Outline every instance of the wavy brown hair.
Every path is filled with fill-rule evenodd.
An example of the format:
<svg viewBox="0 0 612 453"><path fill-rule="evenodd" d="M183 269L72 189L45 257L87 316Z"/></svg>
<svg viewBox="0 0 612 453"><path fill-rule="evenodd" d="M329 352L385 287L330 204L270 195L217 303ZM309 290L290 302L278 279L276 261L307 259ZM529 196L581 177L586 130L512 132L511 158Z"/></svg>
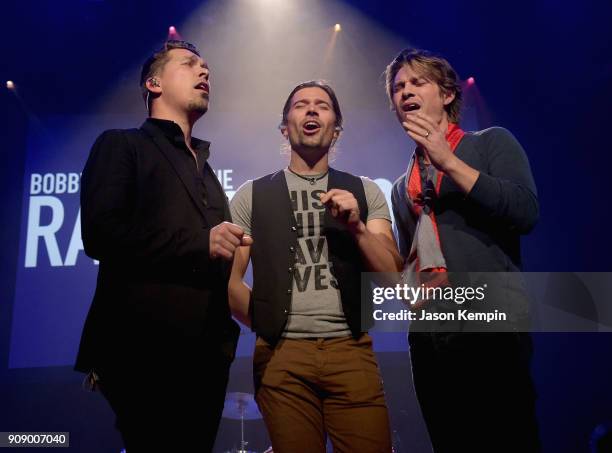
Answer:
<svg viewBox="0 0 612 453"><path fill-rule="evenodd" d="M455 97L452 102L445 106L446 111L450 122L458 123L460 119L460 114L462 102L462 91L458 75L447 60L440 56L436 55L424 50L414 49L404 49L397 55L387 67L385 71L386 91L392 107L393 85L395 77L401 68L405 65L409 65L427 79L436 83L443 94L454 93Z"/></svg>

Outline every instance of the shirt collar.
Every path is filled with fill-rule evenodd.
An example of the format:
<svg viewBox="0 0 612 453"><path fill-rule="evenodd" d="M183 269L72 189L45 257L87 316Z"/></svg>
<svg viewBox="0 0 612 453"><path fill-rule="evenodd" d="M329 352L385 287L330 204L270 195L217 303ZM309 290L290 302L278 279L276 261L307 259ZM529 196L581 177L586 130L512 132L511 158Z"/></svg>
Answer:
<svg viewBox="0 0 612 453"><path fill-rule="evenodd" d="M146 122L155 127L172 143L186 149L186 146L183 133L179 125L173 121L155 118L147 118ZM210 146L210 142L191 136L191 145L197 153L203 155L204 159L208 159L210 152L209 148Z"/></svg>

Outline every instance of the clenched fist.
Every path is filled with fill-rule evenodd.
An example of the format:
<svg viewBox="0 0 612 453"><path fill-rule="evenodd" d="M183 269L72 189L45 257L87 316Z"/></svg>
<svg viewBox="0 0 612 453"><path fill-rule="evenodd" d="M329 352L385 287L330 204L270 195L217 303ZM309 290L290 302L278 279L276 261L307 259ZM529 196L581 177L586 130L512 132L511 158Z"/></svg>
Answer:
<svg viewBox="0 0 612 453"><path fill-rule="evenodd" d="M209 241L209 253L211 258L217 258L219 257L226 260L232 260L236 249L240 246L251 246L254 240L249 236L244 234L244 232L242 228L230 222L224 222L211 229Z"/></svg>
<svg viewBox="0 0 612 453"><path fill-rule="evenodd" d="M351 192L339 189L333 189L325 193L320 195L320 200L330 211L332 215L344 223L353 231L357 231L362 227L364 227L360 219L360 212L357 200Z"/></svg>

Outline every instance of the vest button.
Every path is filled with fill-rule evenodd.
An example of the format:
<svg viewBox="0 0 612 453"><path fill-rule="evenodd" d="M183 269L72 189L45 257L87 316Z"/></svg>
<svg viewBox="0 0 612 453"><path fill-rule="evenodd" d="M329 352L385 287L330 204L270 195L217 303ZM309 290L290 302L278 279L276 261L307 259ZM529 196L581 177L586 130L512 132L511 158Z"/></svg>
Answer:
<svg viewBox="0 0 612 453"><path fill-rule="evenodd" d="M295 247L291 246L290 245L289 250L290 252L294 252L295 251Z"/></svg>
<svg viewBox="0 0 612 453"><path fill-rule="evenodd" d="M286 309L283 310L284 314L288 314L290 312Z"/></svg>
<svg viewBox="0 0 612 453"><path fill-rule="evenodd" d="M297 231L297 228L294 226L292 226L291 229L291 231Z"/></svg>
<svg viewBox="0 0 612 453"><path fill-rule="evenodd" d="M292 294L292 290L290 289L288 289L287 292L287 294Z"/></svg>

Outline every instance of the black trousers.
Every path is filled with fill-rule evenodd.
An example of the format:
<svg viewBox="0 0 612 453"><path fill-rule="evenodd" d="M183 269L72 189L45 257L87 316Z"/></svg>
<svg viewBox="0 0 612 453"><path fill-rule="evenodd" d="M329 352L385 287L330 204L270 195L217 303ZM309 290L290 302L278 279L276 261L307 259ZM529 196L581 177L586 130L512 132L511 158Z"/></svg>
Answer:
<svg viewBox="0 0 612 453"><path fill-rule="evenodd" d="M435 452L440 453L515 452L528 453L541 451L535 411L536 395L530 373L532 347L530 335L522 333L409 333L409 339L414 383L416 392Z"/></svg>
<svg viewBox="0 0 612 453"><path fill-rule="evenodd" d="M122 436L127 453L134 453L158 451L179 452L212 452L223 408L231 361L219 354L211 354L202 352L202 363L188 363L180 360L180 355L168 361L158 357L158 363L150 362L146 365L141 361L120 367L98 370L100 390L110 404L116 416L116 425Z"/></svg>

